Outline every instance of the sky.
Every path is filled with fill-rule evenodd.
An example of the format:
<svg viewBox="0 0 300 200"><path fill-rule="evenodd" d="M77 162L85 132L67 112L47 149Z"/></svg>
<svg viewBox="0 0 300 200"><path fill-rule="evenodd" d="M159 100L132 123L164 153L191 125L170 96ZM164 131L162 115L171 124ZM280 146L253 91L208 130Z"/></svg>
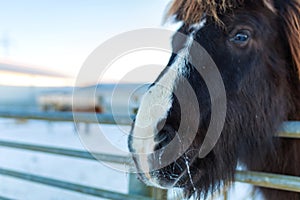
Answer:
<svg viewBox="0 0 300 200"><path fill-rule="evenodd" d="M141 28L152 27L163 27L163 18L168 4L170 0L105 0L38 0L0 0L0 62L18 63L32 67L58 72L68 76L75 77L86 59L99 45L110 38L123 32ZM160 61L164 64L167 60L167 56Z"/></svg>

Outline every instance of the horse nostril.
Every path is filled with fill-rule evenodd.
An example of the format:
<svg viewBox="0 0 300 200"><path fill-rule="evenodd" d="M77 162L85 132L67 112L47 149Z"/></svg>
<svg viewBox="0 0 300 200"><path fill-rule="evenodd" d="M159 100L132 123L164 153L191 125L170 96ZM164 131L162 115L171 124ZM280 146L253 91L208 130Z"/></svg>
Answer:
<svg viewBox="0 0 300 200"><path fill-rule="evenodd" d="M166 118L161 119L159 122L158 122L156 126L157 132L160 132L164 127L166 122Z"/></svg>
<svg viewBox="0 0 300 200"><path fill-rule="evenodd" d="M160 149L164 147L168 144L169 144L171 140L175 137L176 133L176 131L172 126L167 124L168 125L163 124L165 125L159 129L158 128L159 132L155 135L154 141L157 143L154 148L155 151Z"/></svg>

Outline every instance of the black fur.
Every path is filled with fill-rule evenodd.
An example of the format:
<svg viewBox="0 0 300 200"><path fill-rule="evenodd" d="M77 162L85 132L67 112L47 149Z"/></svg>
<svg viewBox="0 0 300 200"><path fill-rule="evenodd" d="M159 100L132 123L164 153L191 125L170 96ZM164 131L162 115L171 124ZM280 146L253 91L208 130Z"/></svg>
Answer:
<svg viewBox="0 0 300 200"><path fill-rule="evenodd" d="M206 26L196 34L195 40L204 47L211 56L218 67L224 82L227 98L227 109L225 125L220 138L212 151L203 160L197 157L208 127L211 115L211 104L209 94L205 83L194 67L187 62L186 66L191 71L188 79L198 97L199 107L201 111L201 119L196 137L186 154L170 165L154 172L152 175L158 177L164 182L169 181L164 174L172 174L175 178L181 174L185 167L185 159L189 159L192 178L192 183L187 173L177 182L176 186L183 188L187 196L194 195L199 198L218 188L223 183L233 181L238 161L242 163L250 170L300 176L300 139L287 139L274 137L282 122L289 120L300 120L300 88L298 71L290 50L290 46L281 17L264 6L262 1L248 1L238 8L219 15L222 24L217 23L213 17L207 17ZM286 191L260 188L267 200L300 200L300 194ZM228 41L236 30L251 29L251 39L245 47L238 46ZM175 98L166 123L177 130L180 122L180 104ZM177 37L173 36L173 43L175 52L183 45L181 40L176 41ZM189 24L184 24L179 31L185 34L189 34ZM174 94L178 94L185 90L178 81ZM276 6L283 8L287 2L281 1L276 1ZM176 56L172 55L169 66L176 57ZM175 135L167 135L168 140L172 139ZM162 137L163 132L159 132L157 137ZM162 144L158 149L166 144ZM193 123L193 119L189 120Z"/></svg>

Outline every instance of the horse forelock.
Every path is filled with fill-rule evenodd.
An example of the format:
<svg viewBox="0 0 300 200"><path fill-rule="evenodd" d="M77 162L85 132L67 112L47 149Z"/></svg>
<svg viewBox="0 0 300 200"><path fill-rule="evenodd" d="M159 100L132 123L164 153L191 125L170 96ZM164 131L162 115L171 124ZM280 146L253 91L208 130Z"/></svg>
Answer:
<svg viewBox="0 0 300 200"><path fill-rule="evenodd" d="M208 16L212 16L215 20L217 23L221 22L218 16L218 14L223 13L227 11L242 5L244 1L245 0L174 0L167 14L167 16L175 16L176 20L183 21L188 24L192 24L198 22L201 17L205 14Z"/></svg>

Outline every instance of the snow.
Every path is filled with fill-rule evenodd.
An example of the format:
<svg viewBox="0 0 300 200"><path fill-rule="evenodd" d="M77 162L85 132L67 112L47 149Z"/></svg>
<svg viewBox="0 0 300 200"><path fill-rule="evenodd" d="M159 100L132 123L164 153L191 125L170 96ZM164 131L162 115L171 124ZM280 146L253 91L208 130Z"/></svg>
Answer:
<svg viewBox="0 0 300 200"><path fill-rule="evenodd" d="M62 156L8 148L2 147L0 150L0 167L14 170L71 182L100 188L125 193L127 193L128 181L128 176L126 173L117 171L110 168L97 161L93 161L84 159L79 159ZM26 121L4 120L0 120L0 127L1 130L0 135L1 140L27 143L76 149L84 150L84 148L75 130L73 123L65 122ZM80 200L85 199L89 200L98 199L90 196L46 186L38 184L11 178L4 176L0 176L0 196L16 199L41 199L48 200L65 199Z"/></svg>
<svg viewBox="0 0 300 200"><path fill-rule="evenodd" d="M94 124L80 124L77 130L72 122L50 122L33 120L23 121L25 120L0 119L0 140L42 145L83 150L91 145L97 145L96 151L115 154L118 148L117 154L124 155L128 154L127 145L127 138L129 126L100 125ZM128 173L114 169L115 167L96 161L36 152L9 148L5 147L0 147L0 167L47 177L70 182L123 193L127 193L128 187ZM49 200L62 200L66 199L79 200L91 200L100 199L91 196L65 190L40 184L25 181L4 176L0 176L0 196L7 197L12 199ZM251 188L245 184L235 184L230 193L230 199L243 199L250 200ZM182 199L181 192L175 189L169 192L170 199ZM224 197L217 197L213 200L220 200ZM99 138L99 130L103 133ZM261 199L259 196L255 199ZM93 141L93 143L88 142Z"/></svg>

